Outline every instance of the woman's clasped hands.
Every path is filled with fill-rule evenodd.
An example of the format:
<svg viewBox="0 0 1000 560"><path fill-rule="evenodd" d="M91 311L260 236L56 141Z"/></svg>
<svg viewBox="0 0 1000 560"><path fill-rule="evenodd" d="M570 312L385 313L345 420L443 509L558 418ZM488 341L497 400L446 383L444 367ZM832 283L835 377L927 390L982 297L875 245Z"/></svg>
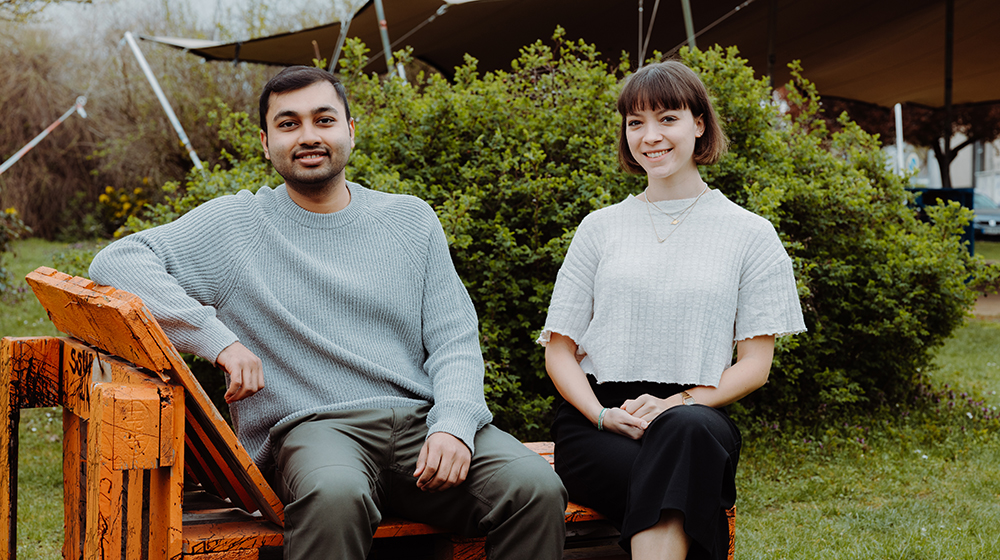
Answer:
<svg viewBox="0 0 1000 560"><path fill-rule="evenodd" d="M618 434L636 440L640 439L649 425L659 414L678 403L671 403L669 399L661 399L648 394L644 394L634 399L626 400L620 407L607 409L604 413L602 425L603 430Z"/></svg>

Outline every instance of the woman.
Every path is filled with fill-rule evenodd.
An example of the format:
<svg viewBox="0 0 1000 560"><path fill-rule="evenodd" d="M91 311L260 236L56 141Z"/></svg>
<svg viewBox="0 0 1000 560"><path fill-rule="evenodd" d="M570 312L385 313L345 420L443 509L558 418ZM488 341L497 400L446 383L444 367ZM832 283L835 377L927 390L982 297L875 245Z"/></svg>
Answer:
<svg viewBox="0 0 1000 560"><path fill-rule="evenodd" d="M556 467L573 501L592 507L620 526L622 547L636 558L725 558L728 551L728 527L724 512L735 503L735 474L741 443L740 434L723 409L766 383L776 336L805 331L790 260L770 222L737 206L702 180L697 165L715 163L726 151L726 141L704 86L692 70L673 60L644 67L628 78L617 102L622 121L618 150L621 164L628 173L645 173L649 182L643 193L588 215L579 226L558 275L544 329L537 342L545 346L546 369L564 400L553 425Z"/></svg>

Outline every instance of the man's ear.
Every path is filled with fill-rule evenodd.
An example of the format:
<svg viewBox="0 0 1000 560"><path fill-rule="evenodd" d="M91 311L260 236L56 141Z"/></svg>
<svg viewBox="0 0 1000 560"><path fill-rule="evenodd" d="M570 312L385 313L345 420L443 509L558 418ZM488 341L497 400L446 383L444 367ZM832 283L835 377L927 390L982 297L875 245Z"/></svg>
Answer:
<svg viewBox="0 0 1000 560"><path fill-rule="evenodd" d="M262 129L258 132L260 132L260 139L264 152L265 158L269 160L270 159L269 154L267 139L267 133Z"/></svg>
<svg viewBox="0 0 1000 560"><path fill-rule="evenodd" d="M348 123L351 142L351 148L355 148L355 121L353 116Z"/></svg>

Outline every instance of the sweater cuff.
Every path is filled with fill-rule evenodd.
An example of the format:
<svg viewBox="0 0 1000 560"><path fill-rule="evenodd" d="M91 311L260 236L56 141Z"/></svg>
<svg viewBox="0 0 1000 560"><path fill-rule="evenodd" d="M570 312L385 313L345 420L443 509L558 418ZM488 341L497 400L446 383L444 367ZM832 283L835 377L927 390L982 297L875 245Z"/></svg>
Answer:
<svg viewBox="0 0 1000 560"><path fill-rule="evenodd" d="M219 355L225 348L238 341L238 337L220 322L216 321L214 325L202 328L190 333L189 337L185 336L185 340L179 340L174 343L180 351L192 353L215 364Z"/></svg>
<svg viewBox="0 0 1000 560"><path fill-rule="evenodd" d="M428 435L439 432L445 432L454 436L460 440L469 448L471 453L475 455L475 448L474 441L476 433L484 426L492 420L492 416L484 403L474 403L450 401L435 403L427 416Z"/></svg>

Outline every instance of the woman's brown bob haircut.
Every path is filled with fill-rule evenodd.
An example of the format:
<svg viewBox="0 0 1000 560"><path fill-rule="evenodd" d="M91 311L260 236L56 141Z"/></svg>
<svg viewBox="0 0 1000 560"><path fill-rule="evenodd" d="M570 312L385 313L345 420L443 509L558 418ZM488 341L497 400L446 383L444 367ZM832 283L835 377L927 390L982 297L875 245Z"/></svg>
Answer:
<svg viewBox="0 0 1000 560"><path fill-rule="evenodd" d="M618 158L622 169L633 174L645 174L644 170L631 154L626 135L627 116L646 109L680 110L687 108L695 118L701 116L705 127L704 134L696 139L693 156L695 163L702 165L715 164L727 151L727 141L704 85L693 71L679 61L667 61L646 66L627 77L617 102L617 109L622 117L619 133Z"/></svg>

